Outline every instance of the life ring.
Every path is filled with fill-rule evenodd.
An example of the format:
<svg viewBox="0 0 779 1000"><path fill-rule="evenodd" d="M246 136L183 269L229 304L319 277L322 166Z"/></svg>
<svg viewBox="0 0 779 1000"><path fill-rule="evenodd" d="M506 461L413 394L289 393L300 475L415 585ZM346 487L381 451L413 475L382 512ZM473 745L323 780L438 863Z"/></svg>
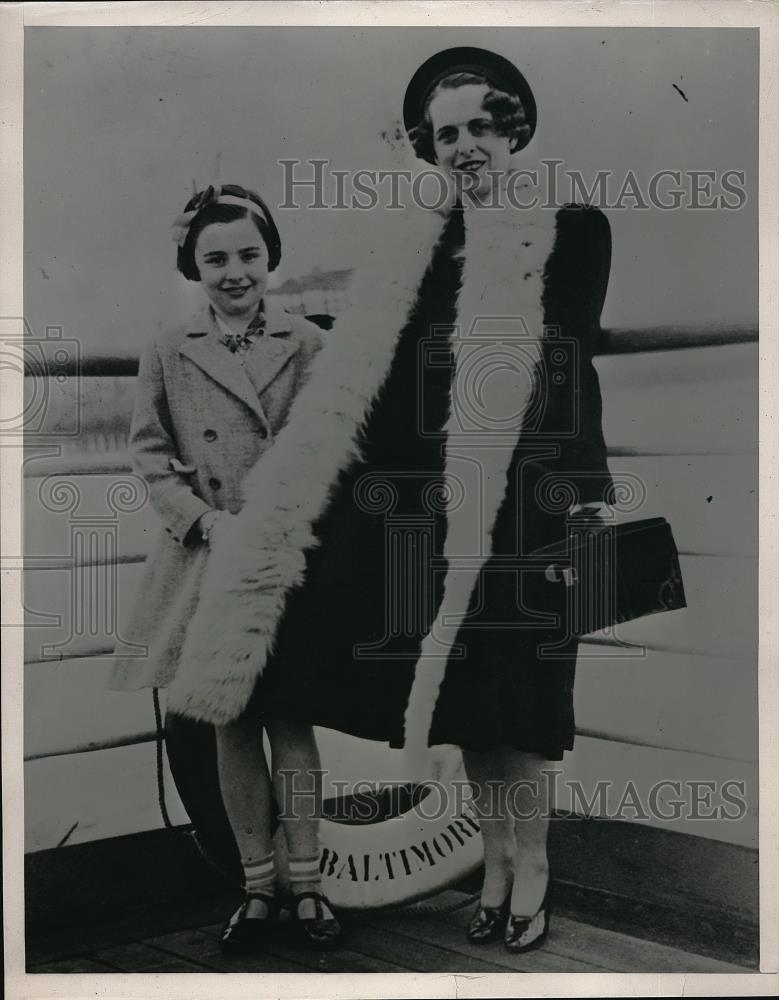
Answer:
<svg viewBox="0 0 779 1000"><path fill-rule="evenodd" d="M470 805L461 754L455 749L438 755L439 767L434 779L420 785L398 780L386 780L387 767L380 768L386 776L373 787L348 783L348 774L339 774L338 795L326 794L322 804L320 867L324 891L335 906L344 909L376 908L411 902L436 893L474 871L482 862L482 844L478 824ZM241 870L238 850L225 812L218 783L214 727L169 714L165 718L166 744L171 771L179 795L194 828L196 841L203 855L233 882L240 882ZM341 772L351 738L325 730L316 730L325 771L329 760L337 761ZM366 770L364 741L355 741L354 759ZM373 743L369 749L384 756L395 753ZM276 836L277 847L283 852L283 838Z"/></svg>

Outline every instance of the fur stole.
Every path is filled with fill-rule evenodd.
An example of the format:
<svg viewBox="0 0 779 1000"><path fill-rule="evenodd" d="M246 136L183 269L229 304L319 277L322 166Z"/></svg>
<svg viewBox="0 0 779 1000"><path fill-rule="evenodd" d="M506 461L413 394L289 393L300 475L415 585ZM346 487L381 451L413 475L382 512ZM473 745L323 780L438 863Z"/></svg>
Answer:
<svg viewBox="0 0 779 1000"><path fill-rule="evenodd" d="M481 569L491 554L492 531L507 488L508 471L535 388L544 320L542 300L545 265L554 245L554 217L550 212L486 209L465 211L465 256L462 281L458 296L454 344L455 364L448 424L444 478L447 500L447 530L444 552L447 567L441 604L435 622L422 644L405 716L405 747L412 760L412 770L423 777L427 772L428 735L449 655L465 615ZM478 487L463 488L457 479L463 463L478 471Z"/></svg>
<svg viewBox="0 0 779 1000"><path fill-rule="evenodd" d="M389 371L400 332L406 324L445 221L436 213L411 210L402 213L386 212L378 232L380 243L357 273L352 288L352 309L342 315L313 363L308 382L293 404L288 422L274 445L245 479L243 511L218 527L195 614L188 632L177 675L169 690L169 710L213 724L223 724L241 715L265 666L289 591L303 582L306 550L317 544L311 527L324 510L341 473L358 455L358 434ZM465 259L457 306L455 360L444 475L447 497L446 575L441 606L430 634L424 639L405 716L406 745L422 771L431 720L450 651L480 571L490 553L492 529L506 491L508 468L532 394L543 329L544 271L555 241L555 215L550 210L465 210ZM463 461L479 470L480 488L462 491Z"/></svg>
<svg viewBox="0 0 779 1000"><path fill-rule="evenodd" d="M180 667L168 691L168 709L188 717L218 725L237 719L247 705L258 677L262 674L288 592L303 581L306 550L317 544L310 528L325 507L339 474L356 456L359 431L391 365L399 333L403 329L435 247L443 231L444 219L434 211L384 212L376 246L366 254L351 289L352 307L340 317L313 361L307 383L292 404L288 421L270 450L245 478L243 510L218 526L202 584L197 611L190 624L180 660Z"/></svg>

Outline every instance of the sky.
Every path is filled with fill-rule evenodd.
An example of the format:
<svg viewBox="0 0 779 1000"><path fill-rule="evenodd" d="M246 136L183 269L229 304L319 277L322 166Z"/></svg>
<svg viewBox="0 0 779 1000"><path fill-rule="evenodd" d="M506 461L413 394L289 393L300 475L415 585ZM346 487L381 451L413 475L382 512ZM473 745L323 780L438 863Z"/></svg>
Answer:
<svg viewBox="0 0 779 1000"><path fill-rule="evenodd" d="M604 326L649 327L662 324L757 323L757 32L736 29L410 28L27 28L25 39L25 311L34 332L54 324L81 341L82 350L138 351L159 328L193 306L200 291L177 276L170 224L189 196L193 179L202 185L212 179L254 186L274 208L283 201L281 159L326 159L331 170L377 169L390 164L381 133L398 125L406 83L424 59L445 47L464 44L487 47L514 60L531 84L538 104L538 132L515 164L526 170L551 157L593 179L599 170L612 170L617 190L629 170L645 185L657 170L745 171L746 204L737 211L630 209L608 211L614 247L610 285L603 317ZM285 251L277 282L311 270L358 266L362 243L377 214L333 209L274 209Z"/></svg>

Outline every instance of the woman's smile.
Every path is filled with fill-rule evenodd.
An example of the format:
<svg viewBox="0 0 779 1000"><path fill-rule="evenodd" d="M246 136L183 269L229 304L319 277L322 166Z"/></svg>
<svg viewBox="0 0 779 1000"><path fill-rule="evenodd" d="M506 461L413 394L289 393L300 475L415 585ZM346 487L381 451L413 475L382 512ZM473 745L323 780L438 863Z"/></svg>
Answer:
<svg viewBox="0 0 779 1000"><path fill-rule="evenodd" d="M454 176L467 176L477 179L475 184L469 185L470 192L480 197L488 195L497 175L508 170L510 165L511 143L509 137L496 132L492 113L482 107L489 89L486 84L474 84L451 89L443 89L437 92L430 104L429 112L432 125L434 150L438 164Z"/></svg>
<svg viewBox="0 0 779 1000"><path fill-rule="evenodd" d="M481 159L469 159L465 161L457 164L456 163L455 170L469 173L476 172L486 165L487 160Z"/></svg>

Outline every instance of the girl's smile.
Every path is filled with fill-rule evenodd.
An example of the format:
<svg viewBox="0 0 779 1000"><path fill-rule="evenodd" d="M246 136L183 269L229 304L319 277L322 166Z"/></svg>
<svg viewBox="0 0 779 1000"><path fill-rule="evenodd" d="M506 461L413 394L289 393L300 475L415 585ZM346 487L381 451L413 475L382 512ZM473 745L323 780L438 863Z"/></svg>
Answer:
<svg viewBox="0 0 779 1000"><path fill-rule="evenodd" d="M251 283L244 286L235 287L227 286L223 290L232 298L237 300L243 298L243 296L255 286Z"/></svg>
<svg viewBox="0 0 779 1000"><path fill-rule="evenodd" d="M227 223L215 223L206 227L198 237L194 254L203 287L216 312L226 320L247 325L255 315L267 287L268 273L268 252L261 234L251 217Z"/></svg>

